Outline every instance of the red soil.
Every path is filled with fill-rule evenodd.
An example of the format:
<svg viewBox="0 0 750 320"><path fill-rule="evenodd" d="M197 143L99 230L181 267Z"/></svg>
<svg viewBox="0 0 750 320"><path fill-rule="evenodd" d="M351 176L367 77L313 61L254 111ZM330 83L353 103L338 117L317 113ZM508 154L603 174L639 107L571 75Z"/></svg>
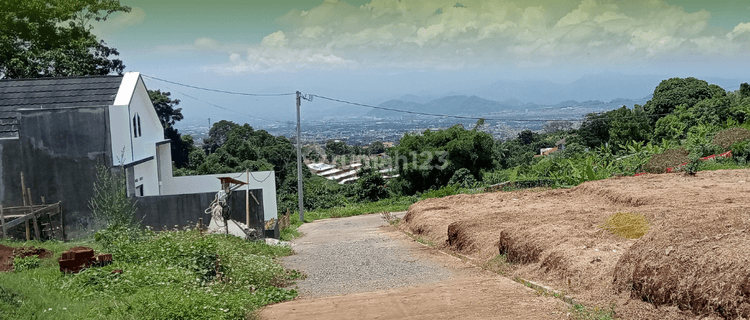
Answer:
<svg viewBox="0 0 750 320"><path fill-rule="evenodd" d="M0 272L7 272L13 270L13 263L14 257L26 257L36 255L41 259L51 257L52 253L42 248L28 247L17 247L19 248L8 247L0 244Z"/></svg>

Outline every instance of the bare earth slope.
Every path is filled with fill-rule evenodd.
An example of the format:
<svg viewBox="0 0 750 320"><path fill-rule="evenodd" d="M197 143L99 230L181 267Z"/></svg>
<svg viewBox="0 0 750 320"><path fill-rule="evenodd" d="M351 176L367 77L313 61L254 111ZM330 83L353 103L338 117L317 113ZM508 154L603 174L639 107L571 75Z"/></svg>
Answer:
<svg viewBox="0 0 750 320"><path fill-rule="evenodd" d="M608 306L615 302L618 316L631 319L712 317L737 319L750 317L750 210L750 170L722 170L689 176L680 173L616 178L585 183L574 188L543 191L498 192L473 195L460 195L422 201L411 206L400 227L430 240L447 250L452 250L485 262L502 252L514 263L510 275L538 282L569 293L579 301L589 305ZM643 213L650 221L651 230L639 240L628 240L615 236L601 228L608 216L618 212Z"/></svg>

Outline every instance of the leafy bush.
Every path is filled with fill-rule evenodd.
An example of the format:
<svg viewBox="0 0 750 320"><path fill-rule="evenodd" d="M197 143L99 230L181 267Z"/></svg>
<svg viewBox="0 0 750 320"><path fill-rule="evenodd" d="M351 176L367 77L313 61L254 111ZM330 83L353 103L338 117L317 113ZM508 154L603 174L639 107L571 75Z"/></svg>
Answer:
<svg viewBox="0 0 750 320"><path fill-rule="evenodd" d="M680 148L670 149L665 151L661 154L653 155L644 168L645 172L656 173L662 173L666 172L667 168L675 167L683 163L690 162L688 157L689 153L687 150Z"/></svg>
<svg viewBox="0 0 750 320"><path fill-rule="evenodd" d="M448 182L449 185L458 185L464 188L472 188L478 182L475 178L467 168L459 168L454 174Z"/></svg>
<svg viewBox="0 0 750 320"><path fill-rule="evenodd" d="M22 272L36 268L40 267L40 261L39 257L35 255L24 257L15 257L13 262L14 272Z"/></svg>
<svg viewBox="0 0 750 320"><path fill-rule="evenodd" d="M725 150L729 150L733 145L739 142L750 139L750 130L743 128L732 128L716 133L713 139L713 143L720 146Z"/></svg>
<svg viewBox="0 0 750 320"><path fill-rule="evenodd" d="M736 159L747 162L750 158L750 140L746 140L735 143L731 146L732 156Z"/></svg>

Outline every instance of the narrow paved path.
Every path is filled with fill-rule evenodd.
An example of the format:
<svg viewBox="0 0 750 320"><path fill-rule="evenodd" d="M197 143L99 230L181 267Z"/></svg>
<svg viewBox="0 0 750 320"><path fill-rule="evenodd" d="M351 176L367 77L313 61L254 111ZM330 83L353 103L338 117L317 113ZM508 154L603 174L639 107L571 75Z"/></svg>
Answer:
<svg viewBox="0 0 750 320"><path fill-rule="evenodd" d="M568 307L557 299L539 296L532 290L510 280L418 243L383 221L378 214L322 220L302 225L299 230L305 235L292 243L297 255L282 258L282 263L287 267L303 271L308 277L296 283L301 296L295 300L266 307L260 314L262 319L500 319L565 319Z"/></svg>
<svg viewBox="0 0 750 320"><path fill-rule="evenodd" d="M296 254L281 259L286 267L301 271L307 275L306 279L298 282L298 289L304 296L314 297L372 291L409 286L426 283L436 283L450 278L452 273L448 268L431 261L419 259L409 246L385 234L381 229L390 227L377 214L373 214L340 219L330 219L302 225L300 230L305 236L293 242Z"/></svg>

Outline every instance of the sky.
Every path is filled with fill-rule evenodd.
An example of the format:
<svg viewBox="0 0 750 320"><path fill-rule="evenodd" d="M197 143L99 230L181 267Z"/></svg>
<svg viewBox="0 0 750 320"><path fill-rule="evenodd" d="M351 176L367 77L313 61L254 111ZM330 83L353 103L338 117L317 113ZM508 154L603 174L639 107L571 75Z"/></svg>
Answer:
<svg viewBox="0 0 750 320"><path fill-rule="evenodd" d="M750 66L750 3L743 0L694 1L650 0L327 0L266 1L121 0L121 4L132 7L131 13L116 13L106 21L94 24L94 32L109 45L118 49L127 71L137 71L150 76L186 84L223 90L263 93L283 93L300 91L369 104L376 104L407 94L434 96L488 92L500 81L512 81L568 83L593 75L612 80L622 77L622 91L616 96L591 95L571 98L579 101L589 99L641 98L649 93L633 82L641 78L655 86L660 79L689 76L748 81ZM180 98L187 123L212 117L260 125L259 118L286 121L295 120L294 97L258 98L224 95L186 88L146 78L148 88L172 92L174 98ZM303 108L331 109L332 103L316 100L303 103ZM497 99L512 98L527 102L553 103L533 97L491 96ZM225 108L221 109L198 100L206 101Z"/></svg>

